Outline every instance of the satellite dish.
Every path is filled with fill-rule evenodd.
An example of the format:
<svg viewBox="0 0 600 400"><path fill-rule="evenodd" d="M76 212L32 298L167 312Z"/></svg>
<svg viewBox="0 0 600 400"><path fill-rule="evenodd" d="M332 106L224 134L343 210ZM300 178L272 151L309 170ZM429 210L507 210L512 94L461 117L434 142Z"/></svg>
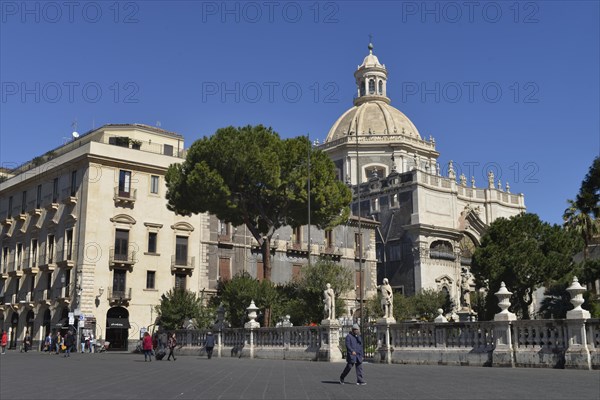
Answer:
<svg viewBox="0 0 600 400"><path fill-rule="evenodd" d="M72 134L73 139L77 139L79 137L79 133L75 131L73 131Z"/></svg>

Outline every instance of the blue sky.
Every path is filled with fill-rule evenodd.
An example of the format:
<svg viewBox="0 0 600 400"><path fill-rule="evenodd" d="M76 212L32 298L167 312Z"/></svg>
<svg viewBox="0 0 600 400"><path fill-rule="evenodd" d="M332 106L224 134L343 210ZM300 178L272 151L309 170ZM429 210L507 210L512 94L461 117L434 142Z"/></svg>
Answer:
<svg viewBox="0 0 600 400"><path fill-rule="evenodd" d="M285 137L309 134L322 142L336 118L351 106L355 88L353 73L368 51L369 34L373 35L374 52L388 70L388 96L415 124L424 138L434 136L442 167L451 159L459 174L474 175L478 187L486 186L486 169L491 169L516 192L524 192L527 209L550 223L559 223L568 198L574 198L593 158L600 154L600 9L598 1L442 1L289 1L227 2L215 1L76 1L72 2L0 1L0 165L10 167L40 155L70 139L74 120L80 133L107 123L146 123L185 135L187 145L225 125L266 124Z"/></svg>

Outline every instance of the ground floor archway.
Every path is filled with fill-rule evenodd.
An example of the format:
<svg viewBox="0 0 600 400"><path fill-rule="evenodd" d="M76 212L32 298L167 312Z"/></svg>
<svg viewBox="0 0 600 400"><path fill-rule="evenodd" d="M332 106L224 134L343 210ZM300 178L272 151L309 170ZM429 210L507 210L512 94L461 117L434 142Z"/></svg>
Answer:
<svg viewBox="0 0 600 400"><path fill-rule="evenodd" d="M128 338L130 325L129 322L129 313L127 309L123 307L113 307L107 311L106 320L106 340L110 343L109 350L120 351L126 351L128 348Z"/></svg>

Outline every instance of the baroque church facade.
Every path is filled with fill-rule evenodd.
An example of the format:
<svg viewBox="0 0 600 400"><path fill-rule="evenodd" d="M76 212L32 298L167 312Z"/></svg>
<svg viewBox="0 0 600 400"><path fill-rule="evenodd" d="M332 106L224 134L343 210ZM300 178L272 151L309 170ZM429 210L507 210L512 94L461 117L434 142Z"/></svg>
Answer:
<svg viewBox="0 0 600 400"><path fill-rule="evenodd" d="M461 315L465 318L471 313L469 294L475 287L470 269L471 255L490 223L501 217L507 218L525 211L524 195L510 193L508 182L503 189L500 181L496 183L490 171L486 187L476 187L474 178L462 175L457 177L451 161L447 167L447 177L441 174L435 140L423 138L411 120L399 110L393 107L387 93L387 69L373 53L373 46L369 43L369 53L354 73L357 91L351 108L342 114L333 125L320 149L328 153L335 164L338 176L353 188L353 214L379 222L376 232L376 250L378 263L377 284L387 277L395 291L411 296L425 288L446 291Z"/></svg>

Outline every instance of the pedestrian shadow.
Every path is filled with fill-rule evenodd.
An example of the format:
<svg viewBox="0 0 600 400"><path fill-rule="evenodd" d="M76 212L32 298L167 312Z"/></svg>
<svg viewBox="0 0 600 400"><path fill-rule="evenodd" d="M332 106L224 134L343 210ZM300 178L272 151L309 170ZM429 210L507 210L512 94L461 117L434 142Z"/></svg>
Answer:
<svg viewBox="0 0 600 400"><path fill-rule="evenodd" d="M321 383L326 384L333 384L340 385L340 384L339 380L324 380L326 381L321 381Z"/></svg>

